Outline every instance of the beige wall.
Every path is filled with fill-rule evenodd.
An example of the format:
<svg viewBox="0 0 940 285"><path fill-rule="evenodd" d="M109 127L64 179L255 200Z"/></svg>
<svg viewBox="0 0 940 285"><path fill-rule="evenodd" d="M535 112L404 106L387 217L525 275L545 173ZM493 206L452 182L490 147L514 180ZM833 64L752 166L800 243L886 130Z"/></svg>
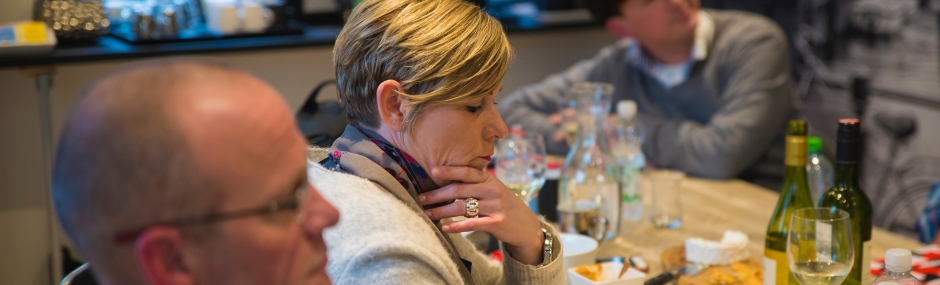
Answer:
<svg viewBox="0 0 940 285"><path fill-rule="evenodd" d="M49 284L50 280L47 260L50 249L47 208L48 204L43 182L40 140L38 102L33 80L14 68L0 69L0 279L3 283L30 285ZM561 31L516 33L509 36L517 52L517 57L505 79L503 95L522 85L538 81L553 71L559 71L579 59L590 57L603 45L614 39L598 27ZM226 53L212 56L252 72L268 82L283 94L292 107L297 108L311 88L319 81L333 78L330 60L330 47L318 47L252 52ZM51 98L53 130L57 133L64 117L77 92L91 80L115 68L134 61L103 61L83 64L65 64L57 66ZM27 19L30 12L31 0L0 0L0 22Z"/></svg>

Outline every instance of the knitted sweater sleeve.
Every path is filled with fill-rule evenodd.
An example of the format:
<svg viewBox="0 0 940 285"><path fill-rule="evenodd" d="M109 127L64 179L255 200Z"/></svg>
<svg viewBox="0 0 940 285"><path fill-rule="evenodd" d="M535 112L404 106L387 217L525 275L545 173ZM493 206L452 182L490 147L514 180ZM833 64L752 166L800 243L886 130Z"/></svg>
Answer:
<svg viewBox="0 0 940 285"><path fill-rule="evenodd" d="M542 219L542 227L547 229L554 238L553 257L549 263L540 267L524 264L512 258L501 243L503 263L493 260L483 253L475 249L471 242L457 234L452 234L451 238L460 252L460 254L472 262L472 275L476 284L503 284L507 285L528 284L550 285L555 284L561 285L566 284L567 278L562 259L562 247L559 240L557 231Z"/></svg>
<svg viewBox="0 0 940 285"><path fill-rule="evenodd" d="M329 259L327 271L334 284L462 284L461 276L441 242L435 237L434 228L426 226L420 216L407 208L391 195L369 181L350 175L327 170L315 162L308 164L308 178L319 193L340 211L340 222L324 231L324 238L328 248L327 253Z"/></svg>
<svg viewBox="0 0 940 285"><path fill-rule="evenodd" d="M350 254L350 258L346 259L342 262L342 269L336 268L329 272L333 273L342 272L331 276L333 284L412 284L418 285L459 284L459 276L452 275L453 270L444 267L446 260L441 260L439 254L415 245L410 246L399 243L393 243L379 246L369 246L362 248L357 252Z"/></svg>

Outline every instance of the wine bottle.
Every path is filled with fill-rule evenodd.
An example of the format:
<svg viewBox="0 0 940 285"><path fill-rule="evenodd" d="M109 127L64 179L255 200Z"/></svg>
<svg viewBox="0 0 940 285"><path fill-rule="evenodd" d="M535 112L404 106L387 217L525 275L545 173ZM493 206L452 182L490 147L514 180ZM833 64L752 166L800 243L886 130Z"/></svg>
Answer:
<svg viewBox="0 0 940 285"><path fill-rule="evenodd" d="M870 266L872 226L872 204L866 195L859 186L858 180L860 141L860 124L858 119L840 119L837 134L837 146L835 176L833 187L824 193L819 203L820 207L834 207L849 212L855 248L855 261L849 274L842 284L849 285L871 284Z"/></svg>
<svg viewBox="0 0 940 285"><path fill-rule="evenodd" d="M786 174L782 190L768 227L765 241L764 276L763 284L770 285L798 284L796 279L790 273L786 254L787 236L791 215L794 210L813 207L812 200L807 182L805 165L807 158L807 122L800 120L791 120L789 126L786 141L785 158Z"/></svg>

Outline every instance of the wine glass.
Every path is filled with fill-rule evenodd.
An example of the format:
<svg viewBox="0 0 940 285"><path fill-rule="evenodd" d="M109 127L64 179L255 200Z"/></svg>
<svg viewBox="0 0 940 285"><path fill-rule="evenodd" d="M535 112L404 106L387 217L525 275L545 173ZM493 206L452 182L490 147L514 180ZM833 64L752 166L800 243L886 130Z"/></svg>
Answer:
<svg viewBox="0 0 940 285"><path fill-rule="evenodd" d="M848 212L833 207L831 208L808 208L795 210L792 214L788 233L787 254L790 271L801 285L840 285L852 268L854 260L854 243L852 230Z"/></svg>
<svg viewBox="0 0 940 285"><path fill-rule="evenodd" d="M496 166L495 170L497 178L501 181L517 196L527 204L536 196L545 183L546 164L545 143L542 134L525 134L517 129L513 129L507 141L501 142L500 147L497 151Z"/></svg>

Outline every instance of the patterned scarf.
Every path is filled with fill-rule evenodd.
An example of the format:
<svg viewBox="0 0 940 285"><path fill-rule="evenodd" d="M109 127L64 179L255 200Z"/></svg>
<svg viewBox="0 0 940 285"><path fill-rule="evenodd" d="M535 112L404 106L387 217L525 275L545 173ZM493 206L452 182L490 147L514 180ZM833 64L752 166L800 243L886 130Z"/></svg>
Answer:
<svg viewBox="0 0 940 285"><path fill-rule="evenodd" d="M405 174L418 195L441 188L429 177L428 172L424 170L412 156L385 141L382 137L373 131L357 127L365 135L377 146L397 163L401 166L403 170L397 173L393 169L385 167L386 170L393 176L407 189L409 188L401 174ZM446 205L453 201L424 206L425 209L428 209Z"/></svg>

